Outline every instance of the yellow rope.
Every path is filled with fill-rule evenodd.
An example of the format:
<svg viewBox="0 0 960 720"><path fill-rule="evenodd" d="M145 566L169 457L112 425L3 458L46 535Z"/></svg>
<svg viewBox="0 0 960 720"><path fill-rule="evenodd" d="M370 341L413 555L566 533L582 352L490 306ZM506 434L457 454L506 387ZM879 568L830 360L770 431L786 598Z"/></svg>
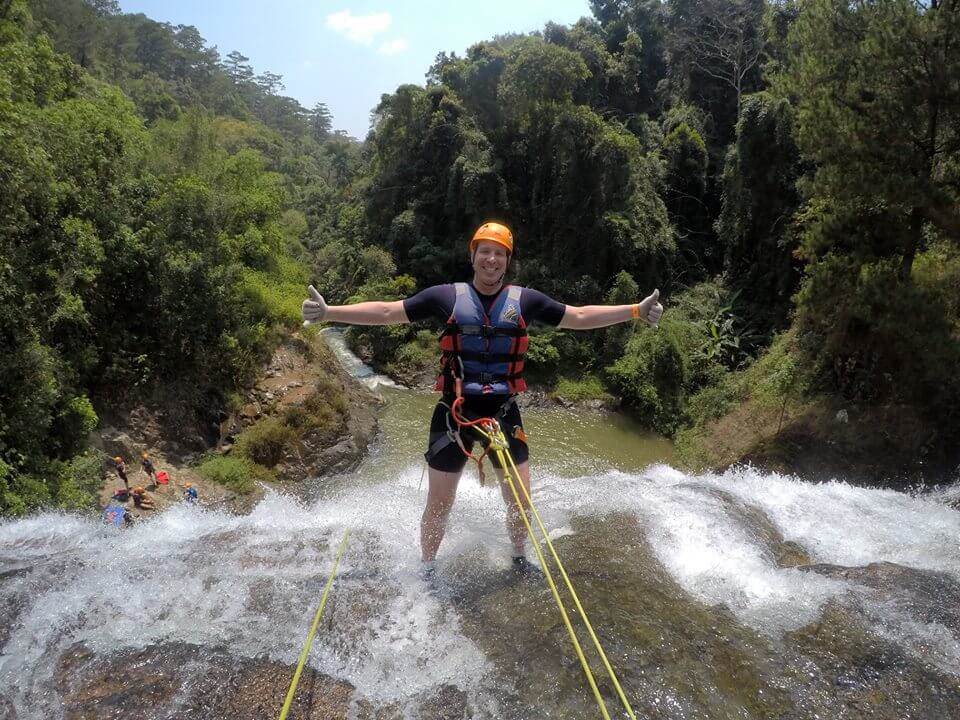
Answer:
<svg viewBox="0 0 960 720"><path fill-rule="evenodd" d="M631 720L636 720L636 717L594 630L575 590L563 566L537 510L534 506L526 488L519 479L519 472L508 450L506 454L512 471L516 476L521 489L556 564L578 611L582 618L590 636L614 685L618 696Z"/></svg>
<svg viewBox="0 0 960 720"><path fill-rule="evenodd" d="M522 508L521 499L511 478L509 485L517 504L518 510L531 539L531 543L543 570L546 579L569 635L580 663L602 715L605 720L610 720L610 716L597 686L596 682L587 662L580 644L558 591L537 539L534 535L528 518ZM503 468L507 468L503 450L494 442L493 448Z"/></svg>
<svg viewBox="0 0 960 720"><path fill-rule="evenodd" d="M539 514L536 509L529 494L520 477L519 472L509 450L509 445L498 424L494 424L494 433L490 434L479 428L475 428L489 439L498 459L505 470L505 474L522 518L555 600L560 610L574 646L604 718L610 718L597 689L592 673L587 665L578 641L574 634L551 575L529 521L524 511L516 485L520 487L566 586L583 621L606 670L612 681L621 702L631 720L637 719L593 628L568 575L565 570ZM504 462L505 458L509 463L509 469Z"/></svg>
<svg viewBox="0 0 960 720"><path fill-rule="evenodd" d="M345 549L349 533L349 528L344 534L334 561L331 572L323 592L319 606L314 617L313 622L300 655L297 666L278 720L285 720L292 704L296 689L310 650L334 579L336 574L338 565Z"/></svg>

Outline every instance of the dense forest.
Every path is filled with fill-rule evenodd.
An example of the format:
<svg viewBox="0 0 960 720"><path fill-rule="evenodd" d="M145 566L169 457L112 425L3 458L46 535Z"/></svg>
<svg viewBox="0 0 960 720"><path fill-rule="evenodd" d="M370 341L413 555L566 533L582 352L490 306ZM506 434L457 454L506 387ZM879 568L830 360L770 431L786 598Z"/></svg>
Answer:
<svg viewBox="0 0 960 720"><path fill-rule="evenodd" d="M621 326L583 335L538 329L530 350L533 377L572 398L611 394L654 429L675 436L689 461L717 462L717 432L743 434L742 453L805 420L848 410L871 418L903 454L949 456L960 434L960 1L593 0L592 17L532 34L499 36L458 54L440 52L421 85L402 85L372 109L370 133L361 143L334 131L325 105L308 109L284 95L281 76L256 72L240 51L223 56L194 29L121 13L111 0L0 0L0 454L0 514L21 514L44 505L82 507L99 476L100 458L86 447L100 408L148 399L175 386L194 396L198 418L215 416L251 381L282 335L296 326L304 286L311 280L332 302L400 298L428 285L467 277L466 237L484 219L499 219L512 226L518 242L510 277L570 303L631 302L659 286L667 309L658 331ZM350 330L357 351L402 378L435 362L433 328L406 326ZM907 417L913 433L897 436Z"/></svg>

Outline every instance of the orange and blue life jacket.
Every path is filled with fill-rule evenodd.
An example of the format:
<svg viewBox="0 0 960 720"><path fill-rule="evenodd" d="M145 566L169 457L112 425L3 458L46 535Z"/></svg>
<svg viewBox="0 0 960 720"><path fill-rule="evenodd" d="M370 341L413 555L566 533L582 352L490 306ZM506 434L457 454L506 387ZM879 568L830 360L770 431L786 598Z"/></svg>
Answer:
<svg viewBox="0 0 960 720"><path fill-rule="evenodd" d="M495 299L488 316L475 289L467 283L456 283L456 300L445 329L439 338L442 352L442 370L434 389L449 393L455 392L455 378L462 379L462 395L512 395L526 390L526 383L522 376L528 344L526 325L521 310L522 287L506 285Z"/></svg>

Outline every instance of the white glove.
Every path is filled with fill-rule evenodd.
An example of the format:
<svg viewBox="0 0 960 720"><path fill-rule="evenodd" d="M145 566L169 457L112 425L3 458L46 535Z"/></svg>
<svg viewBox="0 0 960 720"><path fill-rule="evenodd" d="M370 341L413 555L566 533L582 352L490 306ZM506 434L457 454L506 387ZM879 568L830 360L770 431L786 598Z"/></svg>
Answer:
<svg viewBox="0 0 960 720"><path fill-rule="evenodd" d="M641 301L638 306L639 314L640 318L645 321L653 327L656 327L663 312L663 307L659 301L659 290L655 289L652 294Z"/></svg>
<svg viewBox="0 0 960 720"><path fill-rule="evenodd" d="M301 308L303 323L305 327L313 323L323 321L327 313L328 307L322 295L310 284L308 290L310 298L303 301Z"/></svg>

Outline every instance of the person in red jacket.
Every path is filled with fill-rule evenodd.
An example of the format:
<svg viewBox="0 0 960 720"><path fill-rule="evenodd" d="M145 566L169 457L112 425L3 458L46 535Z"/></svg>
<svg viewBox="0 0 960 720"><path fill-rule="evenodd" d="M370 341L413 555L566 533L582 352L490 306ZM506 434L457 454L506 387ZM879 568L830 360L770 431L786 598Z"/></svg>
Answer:
<svg viewBox="0 0 960 720"><path fill-rule="evenodd" d="M462 410L467 417L495 417L504 429L523 484L529 493L529 452L515 395L527 389L523 377L524 358L527 348L527 328L534 320L564 329L587 330L639 319L655 327L662 313L658 290L634 305L567 306L533 289L503 284L514 248L513 235L505 225L490 221L480 226L470 240L468 248L473 271L472 282L432 286L405 300L389 302L365 302L343 306L329 306L312 284L302 307L303 324L326 321L363 325L386 325L412 322L432 317L447 322L441 338L442 368L435 387L443 394L433 413L426 455L429 472L429 491L421 523L421 554L426 570L431 572L467 457L478 437L468 431L458 432L450 407L458 393L463 395ZM526 529L508 485L503 482L504 471L492 458L507 506L507 528L513 547L513 566L522 573L530 569L525 556Z"/></svg>

